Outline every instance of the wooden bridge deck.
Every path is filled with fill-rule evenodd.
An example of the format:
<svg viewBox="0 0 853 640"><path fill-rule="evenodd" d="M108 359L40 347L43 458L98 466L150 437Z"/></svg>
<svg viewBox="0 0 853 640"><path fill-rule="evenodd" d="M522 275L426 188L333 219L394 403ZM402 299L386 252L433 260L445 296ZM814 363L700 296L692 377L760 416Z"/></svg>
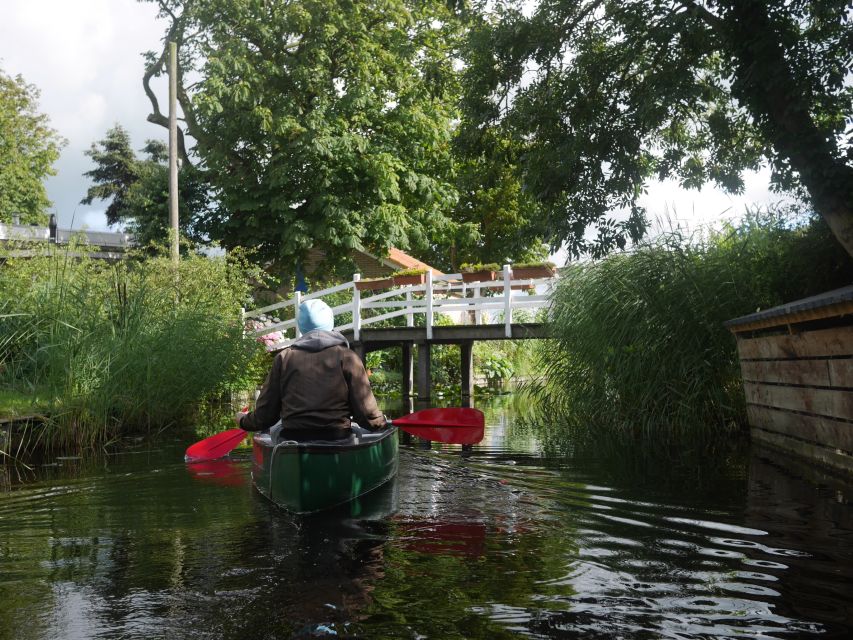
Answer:
<svg viewBox="0 0 853 640"><path fill-rule="evenodd" d="M416 344L428 343L435 344L457 344L480 340L535 339L548 338L545 325L541 323L511 323L511 335L507 337L504 325L467 325L433 326L431 338L427 337L427 327L402 327L361 329L359 339L355 340L353 329L347 329L342 332L356 350L362 349L366 352L399 345L403 343Z"/></svg>

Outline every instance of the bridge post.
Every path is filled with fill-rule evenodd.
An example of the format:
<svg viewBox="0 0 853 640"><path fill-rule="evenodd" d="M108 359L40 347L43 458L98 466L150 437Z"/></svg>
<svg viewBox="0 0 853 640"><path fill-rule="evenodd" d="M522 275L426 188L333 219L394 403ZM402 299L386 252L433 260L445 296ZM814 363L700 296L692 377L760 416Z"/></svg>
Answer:
<svg viewBox="0 0 853 640"><path fill-rule="evenodd" d="M356 343L358 344L351 345L351 349L358 355L363 365L366 364L366 345L363 343Z"/></svg>
<svg viewBox="0 0 853 640"><path fill-rule="evenodd" d="M461 394L463 398L469 397L473 395L474 380L473 369L473 341L460 342L461 364Z"/></svg>
<svg viewBox="0 0 853 640"><path fill-rule="evenodd" d="M360 273L355 273L353 277L352 318L353 326L353 336L355 341L360 341L360 335L361 319L360 316L361 305L360 296L360 291L355 284L356 282L360 280Z"/></svg>
<svg viewBox="0 0 853 640"><path fill-rule="evenodd" d="M504 311L505 333L506 338L512 338L512 301L511 297L512 289L510 284L512 276L512 268L508 263L503 266L503 274L504 288L503 292L504 296Z"/></svg>
<svg viewBox="0 0 853 640"><path fill-rule="evenodd" d="M417 383L418 397L419 401L429 399L431 386L431 344L427 342L418 343L418 368Z"/></svg>
<svg viewBox="0 0 853 640"><path fill-rule="evenodd" d="M413 393L413 369L412 346L412 342L404 342L401 344L402 350L402 392L403 398L411 398Z"/></svg>
<svg viewBox="0 0 853 640"><path fill-rule="evenodd" d="M479 302L475 302L474 320L474 324L478 325L482 324L482 311L479 306ZM475 286L474 291L474 297L478 299L480 298L482 294L481 287L478 282Z"/></svg>
<svg viewBox="0 0 853 640"><path fill-rule="evenodd" d="M433 274L431 270L427 270L426 275L426 300L427 304L426 309L426 336L428 340L432 339L434 315L433 306L433 297L434 293L433 286Z"/></svg>
<svg viewBox="0 0 853 640"><path fill-rule="evenodd" d="M298 291L294 291L294 319L297 320L298 316L299 307L302 301L302 292ZM299 339L298 338L302 335L297 322L294 328L295 334L295 338Z"/></svg>

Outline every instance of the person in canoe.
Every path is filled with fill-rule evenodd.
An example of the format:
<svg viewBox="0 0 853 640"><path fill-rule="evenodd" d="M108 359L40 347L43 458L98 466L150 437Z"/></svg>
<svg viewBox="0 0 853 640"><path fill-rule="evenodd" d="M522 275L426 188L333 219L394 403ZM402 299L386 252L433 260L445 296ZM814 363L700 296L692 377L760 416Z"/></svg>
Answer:
<svg viewBox="0 0 853 640"><path fill-rule="evenodd" d="M297 325L303 336L277 354L257 399L254 411L237 413L234 418L238 426L247 431L265 431L281 420L283 437L333 440L349 437L351 416L360 426L374 430L386 427L386 419L379 409L371 388L365 368L359 356L351 350L345 337L334 329L332 309L321 300L312 299L301 304L298 309Z"/></svg>

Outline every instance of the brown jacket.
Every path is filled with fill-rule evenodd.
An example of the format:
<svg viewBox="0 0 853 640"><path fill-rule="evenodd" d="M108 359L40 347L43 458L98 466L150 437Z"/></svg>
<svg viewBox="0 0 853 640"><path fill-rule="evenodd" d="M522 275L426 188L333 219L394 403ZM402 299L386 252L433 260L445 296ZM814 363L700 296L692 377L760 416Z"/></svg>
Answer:
<svg viewBox="0 0 853 640"><path fill-rule="evenodd" d="M350 349L344 336L337 332L316 330L306 334L277 355L256 402L255 410L242 418L240 424L243 429L250 431L264 431L281 419L283 428L349 427L351 415L362 427L374 429L385 427L385 418L378 408L361 359Z"/></svg>

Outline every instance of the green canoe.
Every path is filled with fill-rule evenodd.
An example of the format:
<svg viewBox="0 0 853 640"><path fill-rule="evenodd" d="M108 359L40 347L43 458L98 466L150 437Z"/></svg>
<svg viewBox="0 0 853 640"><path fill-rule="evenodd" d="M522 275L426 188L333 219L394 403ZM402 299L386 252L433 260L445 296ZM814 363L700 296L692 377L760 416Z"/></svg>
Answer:
<svg viewBox="0 0 853 640"><path fill-rule="evenodd" d="M396 427L373 433L354 426L352 435L348 439L333 441L318 440L299 442L284 439L279 434L258 433L253 438L253 482L260 493L276 504L296 513L309 513L331 508L354 499L378 487L392 478L397 473L398 459L398 440Z"/></svg>

